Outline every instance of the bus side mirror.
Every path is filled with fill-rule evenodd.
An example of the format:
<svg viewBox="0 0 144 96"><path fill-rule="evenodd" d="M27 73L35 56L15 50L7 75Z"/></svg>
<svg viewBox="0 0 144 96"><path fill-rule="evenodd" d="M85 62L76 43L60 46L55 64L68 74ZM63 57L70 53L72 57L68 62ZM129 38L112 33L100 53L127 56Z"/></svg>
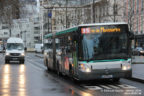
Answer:
<svg viewBox="0 0 144 96"><path fill-rule="evenodd" d="M130 40L134 40L134 33L131 31L130 30L128 35Z"/></svg>

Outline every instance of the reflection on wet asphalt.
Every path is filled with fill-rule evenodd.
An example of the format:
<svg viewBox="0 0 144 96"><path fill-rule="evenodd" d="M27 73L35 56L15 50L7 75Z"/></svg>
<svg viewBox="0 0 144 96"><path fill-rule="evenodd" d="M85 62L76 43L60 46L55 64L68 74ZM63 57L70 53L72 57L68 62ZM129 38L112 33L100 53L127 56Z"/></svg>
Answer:
<svg viewBox="0 0 144 96"><path fill-rule="evenodd" d="M50 76L49 75L45 69L41 69L37 67L33 64L27 60L26 60L25 64L14 63L10 64L4 64L0 65L0 96L78 96L77 94L69 89L69 86L64 86L59 83L61 82L59 82Z"/></svg>
<svg viewBox="0 0 144 96"><path fill-rule="evenodd" d="M0 95L3 96L26 96L26 85L25 87L26 83L25 85L26 82L25 69L26 71L25 66L24 64L16 65L18 64L9 65L11 64L4 64L2 70L1 68L0 81Z"/></svg>

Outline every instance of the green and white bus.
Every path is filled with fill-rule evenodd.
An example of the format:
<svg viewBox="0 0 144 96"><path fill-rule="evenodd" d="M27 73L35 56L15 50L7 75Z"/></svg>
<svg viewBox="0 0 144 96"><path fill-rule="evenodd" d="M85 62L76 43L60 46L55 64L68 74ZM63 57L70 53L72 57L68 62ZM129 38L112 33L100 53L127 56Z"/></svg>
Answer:
<svg viewBox="0 0 144 96"><path fill-rule="evenodd" d="M46 65L48 69L54 70L58 73L60 73L64 75L67 75L77 80L85 80L106 79L111 79L115 81L119 81L120 78L127 78L131 77L132 72L131 61L131 34L128 29L128 23L124 23L120 22L122 23L105 23L85 24L81 25L58 32L54 34L47 34L44 39L53 39L53 43L51 49L51 51L43 53L45 58L44 60ZM55 39L59 39L59 45L58 43L56 47Z"/></svg>

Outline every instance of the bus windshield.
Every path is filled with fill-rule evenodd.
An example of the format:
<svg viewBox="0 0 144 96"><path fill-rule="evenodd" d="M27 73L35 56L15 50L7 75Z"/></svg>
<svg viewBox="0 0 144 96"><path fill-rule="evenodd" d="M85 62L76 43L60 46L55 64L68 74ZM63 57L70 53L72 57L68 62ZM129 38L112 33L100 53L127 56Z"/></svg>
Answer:
<svg viewBox="0 0 144 96"><path fill-rule="evenodd" d="M114 32L110 32L106 33L101 33L87 34L83 34L81 43L81 47L79 47L83 49L79 54L79 59L82 60L94 60L115 59L127 59L128 57L128 42L127 33L125 32L118 32L120 33Z"/></svg>
<svg viewBox="0 0 144 96"><path fill-rule="evenodd" d="M46 43L45 45L44 43L44 48L47 49L52 49L52 43ZM59 47L59 43L56 43L56 49L60 48Z"/></svg>
<svg viewBox="0 0 144 96"><path fill-rule="evenodd" d="M51 49L52 47L52 43L45 43L44 46L45 49Z"/></svg>

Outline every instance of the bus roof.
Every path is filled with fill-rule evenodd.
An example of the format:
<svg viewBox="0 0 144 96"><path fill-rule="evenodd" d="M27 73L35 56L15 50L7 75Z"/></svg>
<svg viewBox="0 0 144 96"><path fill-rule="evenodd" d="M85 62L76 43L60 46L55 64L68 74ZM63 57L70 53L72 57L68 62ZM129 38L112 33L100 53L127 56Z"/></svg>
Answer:
<svg viewBox="0 0 144 96"><path fill-rule="evenodd" d="M63 34L75 31L77 31L79 27L92 26L105 25L117 25L128 24L125 22L114 22L110 23L100 23L86 24L82 24L76 27L69 28L58 32L57 31L55 35L57 36ZM44 36L46 37L43 38L51 38L52 37L52 33L50 33Z"/></svg>
<svg viewBox="0 0 144 96"><path fill-rule="evenodd" d="M79 30L78 29L78 27L72 27L74 28L69 28L65 30L60 31L55 33L56 36L67 33L75 31ZM52 37L52 33L45 35L44 39L45 38L49 38Z"/></svg>
<svg viewBox="0 0 144 96"><path fill-rule="evenodd" d="M87 24L82 24L78 26L80 27L87 26L91 26L104 25L117 25L128 24L125 22L113 22L109 23L99 23Z"/></svg>
<svg viewBox="0 0 144 96"><path fill-rule="evenodd" d="M44 36L45 39L48 38L52 37L52 33L50 33Z"/></svg>

